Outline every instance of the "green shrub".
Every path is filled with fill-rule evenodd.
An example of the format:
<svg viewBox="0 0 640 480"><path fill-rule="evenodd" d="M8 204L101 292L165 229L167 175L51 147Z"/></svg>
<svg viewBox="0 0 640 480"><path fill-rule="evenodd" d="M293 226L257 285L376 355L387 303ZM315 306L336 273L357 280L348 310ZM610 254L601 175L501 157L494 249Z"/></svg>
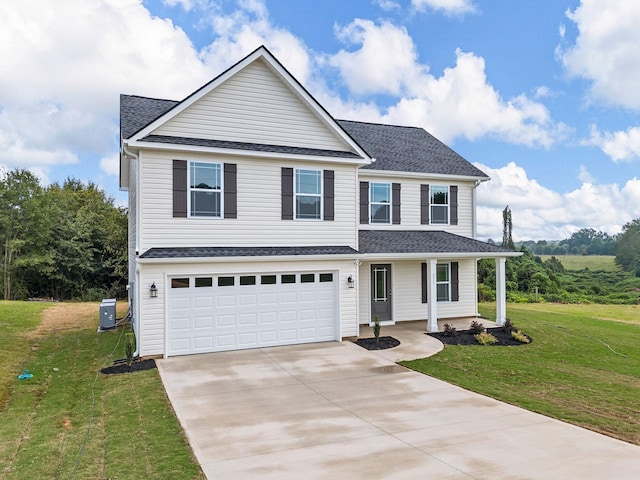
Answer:
<svg viewBox="0 0 640 480"><path fill-rule="evenodd" d="M479 344L485 346L494 344L498 342L497 338L491 334L486 332L475 334L474 337Z"/></svg>
<svg viewBox="0 0 640 480"><path fill-rule="evenodd" d="M513 338L521 343L525 343L527 344L531 342L530 338L523 333L516 330L515 330L511 332L512 339Z"/></svg>
<svg viewBox="0 0 640 480"><path fill-rule="evenodd" d="M131 331L125 334L125 352L127 365L130 367L133 363L135 350L135 334Z"/></svg>
<svg viewBox="0 0 640 480"><path fill-rule="evenodd" d="M443 335L448 337L452 337L457 336L457 332L455 327L448 323L445 323L443 327Z"/></svg>
<svg viewBox="0 0 640 480"><path fill-rule="evenodd" d="M472 334L479 334L485 332L485 328L483 324L475 320L473 320L470 325L469 329Z"/></svg>
<svg viewBox="0 0 640 480"><path fill-rule="evenodd" d="M379 342L380 330L380 326L379 315L375 314L377 315L374 315L374 322L373 331L376 343Z"/></svg>

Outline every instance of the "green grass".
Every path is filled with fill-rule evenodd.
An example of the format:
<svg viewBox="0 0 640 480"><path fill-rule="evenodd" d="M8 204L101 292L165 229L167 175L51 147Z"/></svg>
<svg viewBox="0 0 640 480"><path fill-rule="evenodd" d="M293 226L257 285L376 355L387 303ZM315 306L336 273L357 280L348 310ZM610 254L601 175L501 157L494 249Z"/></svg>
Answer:
<svg viewBox="0 0 640 480"><path fill-rule="evenodd" d="M49 305L36 302L31 303L0 301L0 413L7 402L14 383L15 376L20 373L30 353L29 344L29 334L40 323L40 314Z"/></svg>
<svg viewBox="0 0 640 480"><path fill-rule="evenodd" d="M32 338L24 358L24 364L10 374L10 397L0 414L0 479L62 478L91 479L204 479L203 474L194 459L164 391L157 370L106 376L98 373L102 366L110 365L113 359L124 358L124 341L120 331L97 333L98 312L96 304L95 322L87 327L55 331ZM38 323L20 311L31 311L31 304L12 302L10 306L2 304L0 314L4 315L6 308L14 309L13 329L23 332L33 330ZM24 366L35 376L27 380L19 380L15 377ZM10 347L11 339L2 334L0 338L0 352Z"/></svg>
<svg viewBox="0 0 640 480"><path fill-rule="evenodd" d="M592 271L603 271L616 272L620 271L620 267L615 262L615 256L597 255L588 255L584 256L580 255L556 255L555 257L560 261L566 270L578 271L587 268ZM540 257L543 261L552 257L549 255L540 255Z"/></svg>
<svg viewBox="0 0 640 480"><path fill-rule="evenodd" d="M515 347L446 346L443 351L432 357L401 363L408 367L476 392L636 444L640 446L640 409L637 400L640 395L640 318L631 319L631 306L607 306L598 312L594 307L563 305L557 309L555 305L508 304L508 315L517 328L533 338L532 344ZM495 313L495 306L483 304L480 312L491 318ZM620 308L620 316L625 321L614 321L616 308Z"/></svg>

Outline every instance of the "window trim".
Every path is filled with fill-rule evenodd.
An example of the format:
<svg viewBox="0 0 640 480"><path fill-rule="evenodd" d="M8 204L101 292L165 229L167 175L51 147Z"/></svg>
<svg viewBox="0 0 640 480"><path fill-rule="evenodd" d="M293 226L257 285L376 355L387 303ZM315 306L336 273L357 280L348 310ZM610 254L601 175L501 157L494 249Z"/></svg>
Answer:
<svg viewBox="0 0 640 480"><path fill-rule="evenodd" d="M451 185L433 185L433 184L429 186L429 225L450 225L451 219ZM436 189L446 189L447 199L447 204L433 204L434 190ZM446 207L446 214L447 218L445 222L435 222L434 219L433 207Z"/></svg>
<svg viewBox="0 0 640 480"><path fill-rule="evenodd" d="M451 264L452 263L448 262L443 263L436 263L436 302L449 303L452 301L452 285ZM438 281L437 276L437 271L438 267L446 267L447 279L446 281ZM438 287L441 285L447 285L447 299L442 299L438 298Z"/></svg>
<svg viewBox="0 0 640 480"><path fill-rule="evenodd" d="M393 224L393 201L392 182L369 182L369 224L378 225L389 225ZM388 221L383 222L375 221L374 222L373 207L380 205L385 206L389 209L389 214ZM374 190L377 185L383 186L387 187L388 198L388 202L374 202L373 197Z"/></svg>
<svg viewBox="0 0 640 480"><path fill-rule="evenodd" d="M293 221L309 221L314 222L323 221L324 217L324 176L323 169L298 167L300 168L294 168L293 175ZM320 184L320 193L318 194L298 193L298 185L297 178L300 171L309 171L318 173ZM315 197L319 199L319 204L320 206L318 218L302 218L298 217L298 201L297 203L298 196Z"/></svg>
<svg viewBox="0 0 640 480"><path fill-rule="evenodd" d="M224 163L220 161L198 160L187 160L187 218L204 219L225 219L225 214L224 206L225 180ZM195 164L203 164L216 165L219 167L220 177L220 185L219 189L200 189L191 187L192 165ZM220 197L220 201L219 205L220 209L220 216L208 215L192 215L192 192L198 192L196 191L209 192L214 192L218 193Z"/></svg>

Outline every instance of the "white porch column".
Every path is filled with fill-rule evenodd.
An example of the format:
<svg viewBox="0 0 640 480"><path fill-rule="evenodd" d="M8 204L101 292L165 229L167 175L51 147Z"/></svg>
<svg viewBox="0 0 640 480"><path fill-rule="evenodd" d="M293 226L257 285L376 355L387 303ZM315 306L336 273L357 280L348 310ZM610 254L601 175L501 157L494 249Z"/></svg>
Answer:
<svg viewBox="0 0 640 480"><path fill-rule="evenodd" d="M437 294L436 271L437 259L429 259L426 261L427 265L427 305L428 309L427 313L428 317L427 324L427 332L438 332L437 315Z"/></svg>
<svg viewBox="0 0 640 480"><path fill-rule="evenodd" d="M505 267L506 257L495 258L496 266L496 323L500 326L504 325L506 320L506 274Z"/></svg>

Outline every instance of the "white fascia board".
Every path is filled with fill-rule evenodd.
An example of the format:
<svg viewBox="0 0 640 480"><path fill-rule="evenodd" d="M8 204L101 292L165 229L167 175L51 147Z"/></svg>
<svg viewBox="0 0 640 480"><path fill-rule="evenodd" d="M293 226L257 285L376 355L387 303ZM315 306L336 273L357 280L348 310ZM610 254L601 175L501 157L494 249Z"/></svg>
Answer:
<svg viewBox="0 0 640 480"><path fill-rule="evenodd" d="M253 262L302 262L311 261L354 260L368 261L373 260L421 260L427 258L468 259L514 257L522 255L522 252L481 253L476 252L470 253L444 253L440 254L430 253L418 254L420 253L376 254L320 255L256 256L220 257L191 257L169 258L144 258L138 257L137 262L140 264L178 264L182 263L186 264L203 263L231 263L252 261Z"/></svg>
<svg viewBox="0 0 640 480"><path fill-rule="evenodd" d="M184 263L188 264L199 263L219 263L256 262L295 262L318 261L348 260L353 261L360 256L356 254L349 255L341 254L339 255L293 255L251 256L223 257L194 257L172 258L144 258L138 257L138 263L143 264L177 264Z"/></svg>
<svg viewBox="0 0 640 480"><path fill-rule="evenodd" d="M132 141L127 144L132 148L143 149L143 148L164 151L180 151L190 153L202 153L237 156L265 158L280 159L287 159L299 161L309 161L307 160L320 161L326 163L333 163L357 165L368 165L367 159L356 159L348 157L334 157L315 155L294 154L277 152L265 152L253 150L235 149L178 144L147 142L149 141Z"/></svg>
<svg viewBox="0 0 640 480"><path fill-rule="evenodd" d="M366 176L377 177L412 178L427 179L449 180L464 181L470 181L474 182L478 181L482 182L491 180L487 177L457 175L437 174L414 172L395 171L387 170L382 170L360 169L358 172L359 176L366 177Z"/></svg>
<svg viewBox="0 0 640 480"><path fill-rule="evenodd" d="M361 254L357 257L361 260L365 261L376 260L374 261L388 260L422 260L430 258L447 259L472 259L491 258L514 257L522 256L522 252L493 252L489 253L471 252L466 252L434 253L426 252L424 253L387 253Z"/></svg>

